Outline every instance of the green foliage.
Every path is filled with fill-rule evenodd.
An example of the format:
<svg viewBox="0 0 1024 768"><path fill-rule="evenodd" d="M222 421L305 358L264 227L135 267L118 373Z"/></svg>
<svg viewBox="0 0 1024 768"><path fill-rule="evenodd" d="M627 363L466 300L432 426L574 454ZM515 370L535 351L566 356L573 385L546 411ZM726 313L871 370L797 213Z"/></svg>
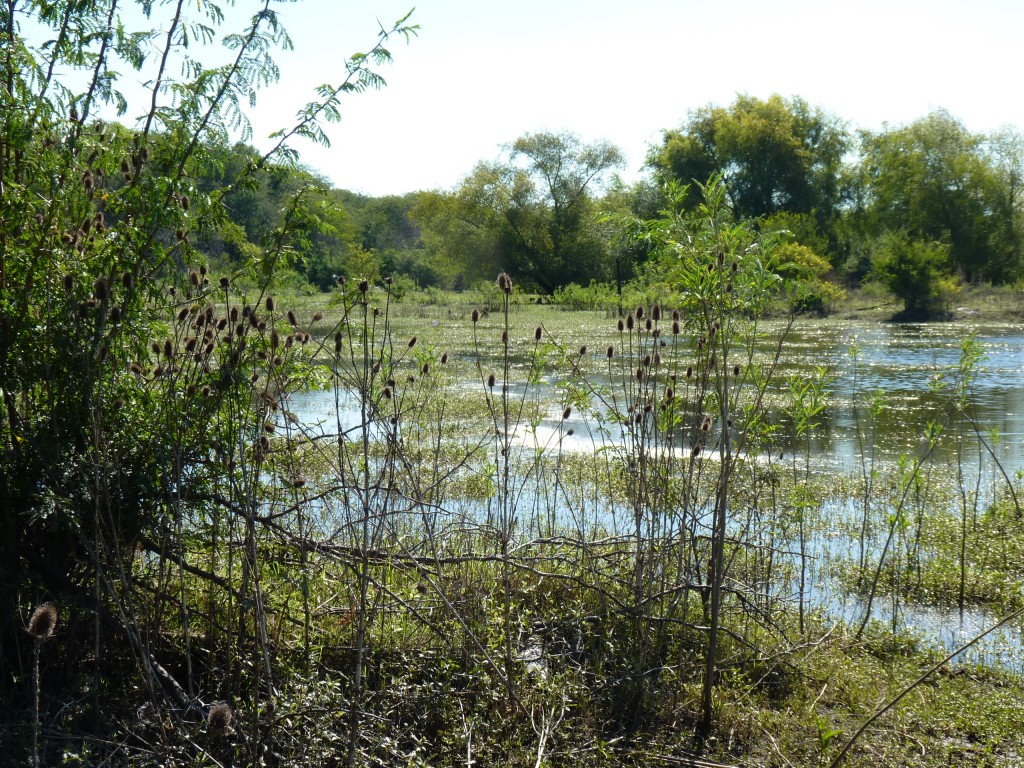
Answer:
<svg viewBox="0 0 1024 768"><path fill-rule="evenodd" d="M932 315L941 309L955 290L957 284L948 276L949 248L939 243L929 243L910 239L906 234L893 232L887 234L876 241L872 263L873 274L904 302L904 316L908 318L920 318Z"/></svg>
<svg viewBox="0 0 1024 768"><path fill-rule="evenodd" d="M850 145L850 139L841 121L799 98L784 99L776 94L765 100L741 94L729 108L709 106L692 111L682 129L665 131L661 146L652 149L648 161L662 179L687 184L701 182L715 174L721 174L727 188L732 208L739 219L753 219L784 212L813 216L819 236L831 239L831 219L838 214L842 200L840 174L843 158ZM688 206L693 204L695 196L685 201Z"/></svg>
<svg viewBox="0 0 1024 768"><path fill-rule="evenodd" d="M1020 173L1019 158L1005 155L997 163L987 149L984 137L969 133L961 122L944 111L937 111L910 124L861 134L860 184L864 201L853 220L865 237L870 238L888 230L904 232L909 240L948 243L949 266L960 271L969 282L979 279L1006 280L1019 268L1018 217L1016 210L1015 174ZM1010 144L1003 145L1008 153Z"/></svg>
<svg viewBox="0 0 1024 768"><path fill-rule="evenodd" d="M597 229L594 193L601 185L606 174L624 162L618 149L606 143L585 144L571 134L536 133L524 135L507 148L505 157L497 162L480 163L453 193L425 193L411 212L414 219L424 230L423 238L429 249L451 265L448 271L482 279L504 270L517 280L550 293L558 286L612 276L601 232Z"/></svg>
<svg viewBox="0 0 1024 768"><path fill-rule="evenodd" d="M825 278L832 270L830 263L807 246L793 242L779 244L776 250L777 260L780 264L778 271L790 279L793 288L790 299L790 306L793 311L821 314L826 314L836 303L845 299L846 293L843 289Z"/></svg>

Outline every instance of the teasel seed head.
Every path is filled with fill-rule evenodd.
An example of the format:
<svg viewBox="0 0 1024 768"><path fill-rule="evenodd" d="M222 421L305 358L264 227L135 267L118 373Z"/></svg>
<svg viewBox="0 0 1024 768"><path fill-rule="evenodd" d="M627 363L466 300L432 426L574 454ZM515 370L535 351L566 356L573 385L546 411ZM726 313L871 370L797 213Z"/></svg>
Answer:
<svg viewBox="0 0 1024 768"><path fill-rule="evenodd" d="M48 601L41 604L35 609L28 623L27 630L30 635L38 641L42 642L53 636L56 628L58 617L58 612L56 607L53 603Z"/></svg>
<svg viewBox="0 0 1024 768"><path fill-rule="evenodd" d="M408 344L408 348L412 348L416 345L417 341L417 338L418 337L414 336L409 339Z"/></svg>
<svg viewBox="0 0 1024 768"><path fill-rule="evenodd" d="M137 375L141 375L145 372L143 368L138 362L133 362L130 366L131 372Z"/></svg>
<svg viewBox="0 0 1024 768"><path fill-rule="evenodd" d="M734 272L734 273L738 271L738 262L734 261L733 261L731 265L732 272Z"/></svg>
<svg viewBox="0 0 1024 768"><path fill-rule="evenodd" d="M172 341L168 339L164 341L163 351L165 358L170 359L174 357L174 351Z"/></svg>
<svg viewBox="0 0 1024 768"><path fill-rule="evenodd" d="M692 378L693 374L693 366L691 365L687 367L686 374L686 378L688 379Z"/></svg>
<svg viewBox="0 0 1024 768"><path fill-rule="evenodd" d="M623 332L625 327L622 319L619 319L617 324L617 328L620 333Z"/></svg>
<svg viewBox="0 0 1024 768"><path fill-rule="evenodd" d="M637 320L640 320L644 318L645 311L643 305L637 307L635 314Z"/></svg>
<svg viewBox="0 0 1024 768"><path fill-rule="evenodd" d="M495 385L496 381L496 376L492 373L488 375L487 383L487 387L492 389Z"/></svg>
<svg viewBox="0 0 1024 768"><path fill-rule="evenodd" d="M95 297L101 302L106 300L108 296L107 290L107 286L103 278L98 278L94 283L93 289Z"/></svg>
<svg viewBox="0 0 1024 768"><path fill-rule="evenodd" d="M582 357L586 355L587 353L587 347L586 345L582 345L579 350L579 356Z"/></svg>
<svg viewBox="0 0 1024 768"><path fill-rule="evenodd" d="M180 323L185 321L189 314L189 310L187 307L183 307L177 314L177 321Z"/></svg>
<svg viewBox="0 0 1024 768"><path fill-rule="evenodd" d="M230 729L234 721L234 714L230 707L224 702L217 702L211 706L207 719L207 728L209 733L218 735L222 735Z"/></svg>
<svg viewBox="0 0 1024 768"><path fill-rule="evenodd" d="M360 292L365 294L368 290L369 284L367 280L361 280L358 285L358 289Z"/></svg>
<svg viewBox="0 0 1024 768"><path fill-rule="evenodd" d="M672 331L673 335L679 335L680 331L680 323L677 321L673 321L672 327Z"/></svg>
<svg viewBox="0 0 1024 768"><path fill-rule="evenodd" d="M542 337L542 328L541 326L537 326L535 330L535 341L540 341Z"/></svg>
<svg viewBox="0 0 1024 768"><path fill-rule="evenodd" d="M650 318L648 318L645 322L645 328L647 331L651 331L653 326L652 322Z"/></svg>
<svg viewBox="0 0 1024 768"><path fill-rule="evenodd" d="M739 377L741 372L741 369L739 365L734 365L733 372L734 377Z"/></svg>
<svg viewBox="0 0 1024 768"><path fill-rule="evenodd" d="M335 354L340 353L342 348L342 335L340 331L336 332L334 341L335 343Z"/></svg>
<svg viewBox="0 0 1024 768"><path fill-rule="evenodd" d="M628 314L626 320L626 326L629 331L632 331L634 328L634 317L632 314Z"/></svg>
<svg viewBox="0 0 1024 768"><path fill-rule="evenodd" d="M607 347L606 354L608 359L612 359L614 355L614 348L611 344Z"/></svg>
<svg viewBox="0 0 1024 768"><path fill-rule="evenodd" d="M567 406L563 411L562 416L562 421L567 420L571 417L572 410L571 406Z"/></svg>
<svg viewBox="0 0 1024 768"><path fill-rule="evenodd" d="M471 313L471 320L474 324L478 322L480 317L479 309L474 308Z"/></svg>
<svg viewBox="0 0 1024 768"><path fill-rule="evenodd" d="M501 272L498 276L496 283L498 288L506 295L510 295L513 291L513 283L511 278L506 272Z"/></svg>
<svg viewBox="0 0 1024 768"><path fill-rule="evenodd" d="M63 281L64 289L66 293L71 293L74 289L74 277L70 274L65 274Z"/></svg>
<svg viewBox="0 0 1024 768"><path fill-rule="evenodd" d="M324 313L320 311L315 311L312 316L312 322L318 322L322 320L324 316Z"/></svg>
<svg viewBox="0 0 1024 768"><path fill-rule="evenodd" d="M507 330L503 330L501 336L501 340L502 344L507 344L508 342L508 335Z"/></svg>
<svg viewBox="0 0 1024 768"><path fill-rule="evenodd" d="M448 352L443 352L440 358L440 363L441 365L445 365L447 363L448 359Z"/></svg>

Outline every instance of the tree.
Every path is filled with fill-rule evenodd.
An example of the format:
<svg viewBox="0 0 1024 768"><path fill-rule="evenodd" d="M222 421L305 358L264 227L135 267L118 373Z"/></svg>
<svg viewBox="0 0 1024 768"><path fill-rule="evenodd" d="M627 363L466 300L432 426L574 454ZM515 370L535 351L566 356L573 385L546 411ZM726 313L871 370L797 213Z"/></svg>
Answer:
<svg viewBox="0 0 1024 768"><path fill-rule="evenodd" d="M832 226L844 198L840 182L843 159L850 146L850 138L842 121L798 97L787 100L776 94L765 100L741 94L728 109L709 105L691 112L681 129L664 131L661 145L652 149L647 161L660 178L691 185L687 206L697 203L698 185L718 172L726 184L732 209L739 218L754 219L783 212L813 215L820 234L833 241Z"/></svg>
<svg viewBox="0 0 1024 768"><path fill-rule="evenodd" d="M888 287L905 304L901 317L908 320L924 319L934 315L941 308L942 302L955 290L955 282L948 276L949 247L940 243L914 240L901 232L890 232L882 236L875 244L872 265L874 275Z"/></svg>
<svg viewBox="0 0 1024 768"><path fill-rule="evenodd" d="M1009 278L1014 268L1013 237L1006 238L1007 222L1013 220L1011 200L1015 200L1013 173L1005 173L1002 178L986 149L983 137L969 133L961 122L941 109L906 126L887 127L878 132L862 131L861 197L855 216L860 237L870 238L886 231L903 231L910 241L947 243L951 265L968 281L983 279L999 281Z"/></svg>
<svg viewBox="0 0 1024 768"><path fill-rule="evenodd" d="M507 148L505 157L497 162L481 162L453 193L428 196L413 209L413 216L427 232L424 238L461 265L461 270L472 275L492 275L497 270L505 270L517 279L549 292L560 285L611 276L603 242L596 229L595 194L599 191L608 172L624 163L620 150L605 142L585 144L572 134L537 133L524 135Z"/></svg>
<svg viewBox="0 0 1024 768"><path fill-rule="evenodd" d="M25 667L19 608L44 594L63 606L67 684L85 683L96 729L109 733L118 717L104 714L127 690L146 691L148 704L167 713L164 696L188 718L204 711L195 686L194 607L186 605L185 573L202 573L214 611L227 606L234 627L246 627L234 648L251 677L231 692L252 707L273 686L255 536L258 490L275 471L264 449L271 405L291 376L302 379L301 344L294 322L265 293L296 243L290 228L296 217L312 215L306 183L284 198L283 211L254 246L238 224L230 234L244 244L236 271L221 278L210 275L195 233L226 222L223 198L241 187L259 189L268 170L293 160L287 143L297 135L325 142L321 122L338 117L341 95L382 83L371 67L388 60L387 38L412 32L404 20L381 32L370 52L348 59L342 82L323 85L266 154L247 158L228 188L202 189L196 182L222 161L230 132L246 129L242 106L277 75L271 52L289 42L276 10L267 1L242 30L223 35L221 10L206 0L172 3L162 31L131 32L117 2L57 0L0 5L0 369L0 527L17 535L0 538L0 700L12 702L6 687ZM185 535L216 541L228 517L245 549L240 583L197 567ZM103 102L125 111L114 68L123 65L152 88L143 115L132 131L94 118ZM155 658L168 622L177 619L172 652L186 663L188 695ZM229 63L211 69L195 58L195 41L221 37L231 51ZM179 614L168 613L172 582L182 587ZM138 18L148 18L153 4L140 2ZM163 55L146 58L150 43ZM226 603L213 593L226 587ZM125 675L134 661L138 677Z"/></svg>

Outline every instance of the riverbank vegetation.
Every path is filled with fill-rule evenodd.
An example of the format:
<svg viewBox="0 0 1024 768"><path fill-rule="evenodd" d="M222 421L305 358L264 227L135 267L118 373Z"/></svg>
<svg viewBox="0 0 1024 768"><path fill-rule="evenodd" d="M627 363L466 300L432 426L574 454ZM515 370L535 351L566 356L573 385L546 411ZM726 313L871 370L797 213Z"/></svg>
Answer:
<svg viewBox="0 0 1024 768"><path fill-rule="evenodd" d="M953 663L900 623L900 605L954 601L961 612L984 606L1003 624L1020 609L1021 479L1001 466L994 436L977 423L972 401L986 350L969 335L952 364L935 370L927 412L906 423L899 457L874 454L890 403L876 390L849 389L860 447L852 472L818 463L811 444L827 430L837 372L799 352L797 315L838 303L837 256L824 192L759 195L733 162L697 178L676 178L652 155L659 183L628 191L603 176L619 162L615 148L544 133L520 138L502 163L479 167L459 190L372 201L332 189L294 163L293 138L326 141L321 123L338 117L344 98L377 85L391 45L416 33L407 16L381 32L372 48L349 59L343 81L322 87L264 155L230 142L258 85L274 79L271 51L287 38L270 4L227 40L233 60L214 69L193 58L188 40L218 33L213 5L171 4L157 62L142 56L143 37L124 33L115 4L56 3L0 8L4 128L0 140L0 525L0 733L12 761L33 765L810 765L1015 765L1021 753L1022 680L1014 664ZM154 100L136 128L96 119L97 104L118 101L116 67L149 74ZM922 228L906 251L962 258L958 244ZM15 10L55 33L52 46L25 39ZM986 261L962 267L965 280L1010 281ZM85 77L80 91L62 86L65 69ZM619 284L578 285L587 275L622 278ZM766 199L793 210L746 211ZM821 597L824 584L846 601L838 608ZM806 110L799 102L769 102L773 109Z"/></svg>

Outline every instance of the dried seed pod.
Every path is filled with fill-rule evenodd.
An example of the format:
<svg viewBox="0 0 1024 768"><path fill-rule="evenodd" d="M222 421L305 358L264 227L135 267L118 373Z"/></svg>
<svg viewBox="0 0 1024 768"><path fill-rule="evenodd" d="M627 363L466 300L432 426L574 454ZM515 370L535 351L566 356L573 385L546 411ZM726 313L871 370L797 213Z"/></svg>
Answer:
<svg viewBox="0 0 1024 768"><path fill-rule="evenodd" d="M44 602L35 609L28 623L27 630L30 635L38 641L44 641L52 637L55 631L58 618L58 614L56 606L51 602Z"/></svg>

